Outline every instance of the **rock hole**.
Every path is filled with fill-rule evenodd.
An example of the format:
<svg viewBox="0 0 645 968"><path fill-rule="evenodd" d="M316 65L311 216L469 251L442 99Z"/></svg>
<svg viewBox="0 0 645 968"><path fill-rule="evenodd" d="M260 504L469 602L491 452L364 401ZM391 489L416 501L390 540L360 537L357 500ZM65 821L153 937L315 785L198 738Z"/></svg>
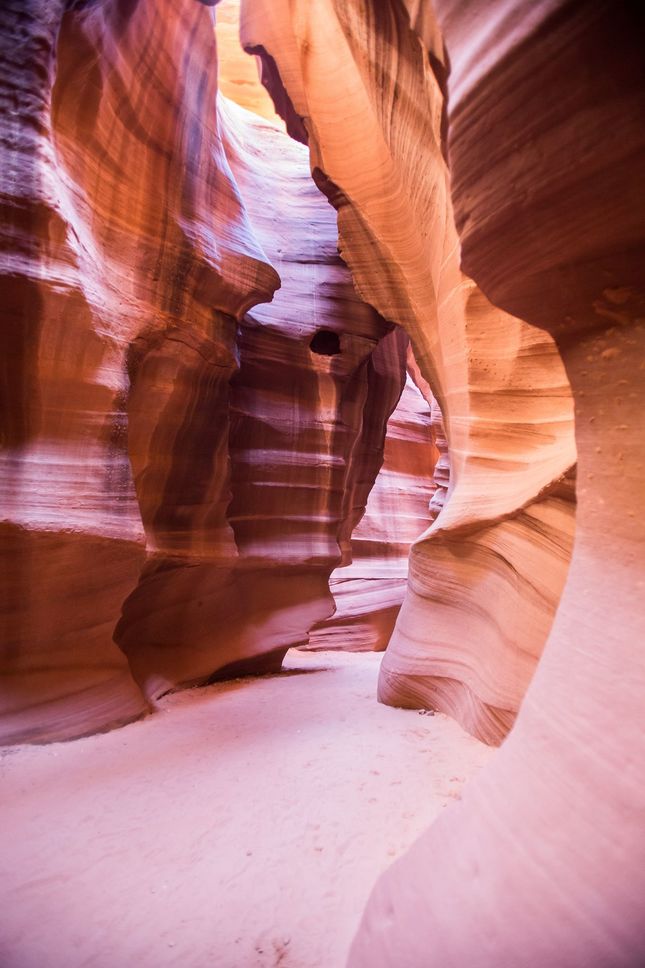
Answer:
<svg viewBox="0 0 645 968"><path fill-rule="evenodd" d="M312 352L319 355L328 356L338 355L341 351L339 335L333 331L322 329L315 333L310 342L310 348Z"/></svg>

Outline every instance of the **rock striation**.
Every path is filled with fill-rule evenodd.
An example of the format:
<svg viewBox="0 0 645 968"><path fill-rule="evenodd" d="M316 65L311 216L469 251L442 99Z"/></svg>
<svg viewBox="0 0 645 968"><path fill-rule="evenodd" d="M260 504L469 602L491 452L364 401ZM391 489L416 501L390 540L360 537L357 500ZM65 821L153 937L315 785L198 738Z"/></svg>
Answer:
<svg viewBox="0 0 645 968"><path fill-rule="evenodd" d="M341 557L341 545L361 511L382 459L386 420L400 395L405 366L406 340L359 299L337 251L334 215L310 180L304 149L265 122L221 100L219 114L224 149L254 235L263 252L271 252L282 283L272 302L251 308L239 322L234 340L239 367L227 378L222 416L226 419L225 479L219 520L229 544L207 536L200 545L198 528L184 528L173 518L167 531L164 523L177 505L184 510L199 449L212 466L223 466L203 449L216 411L208 396L194 403L193 411L204 414L202 427L191 414L192 437L184 433L187 449L179 464L172 426L164 433L156 417L147 433L146 464L138 471L142 509L148 505L142 490L149 486L148 532L155 535L150 557L137 588L125 602L116 635L138 679L153 697L175 686L222 675L278 669L288 647L306 643L309 627L334 610L328 586L329 573ZM160 384L158 364L153 355L148 379L153 387ZM175 488L169 489L167 467L179 466ZM143 387L143 418L149 420L148 387ZM194 506L200 521L205 509L197 500ZM191 386L205 385L190 375ZM176 377L168 390L176 393ZM159 444L168 440L167 453Z"/></svg>
<svg viewBox="0 0 645 968"><path fill-rule="evenodd" d="M218 95L213 10L192 0L6 1L0 16L0 190L1 642L0 736L4 742L65 739L132 721L168 690L222 676L277 669L288 646L308 643L381 649L395 622L381 668L378 697L385 703L447 711L485 742L504 746L457 803L377 882L349 957L352 968L418 967L635 968L645 962L642 756L645 733L643 431L645 327L642 12L630 3L488 2L393 0L254 0L243 5L242 34L289 134ZM413 537L405 597L399 612L405 551Z"/></svg>
<svg viewBox="0 0 645 968"><path fill-rule="evenodd" d="M359 651L384 651L389 641L406 591L410 547L415 539L430 523L432 502L436 499L435 464L439 455L435 443L432 407L438 408L432 398L426 399L410 374L415 371L410 368L402 395L387 425L383 463L367 501L365 512L351 535L350 562L335 569L330 578L330 587L336 607L334 615L312 628L307 648ZM408 349L408 367L414 364Z"/></svg>
<svg viewBox="0 0 645 968"><path fill-rule="evenodd" d="M441 512L411 547L407 593L382 665L378 698L394 705L435 707L456 716L471 732L491 743L499 743L511 726L546 640L566 577L573 535L573 488L567 484L575 458L571 393L553 338L493 305L462 271L445 155L447 62L439 30L429 10L407 10L403 4L323 0L314 6L303 2L255 0L242 6L242 40L247 48L272 58L293 106L284 113L288 131L293 116L303 119L314 177L338 211L341 252L364 299L408 332L421 376L429 384L441 410L449 450L450 482Z"/></svg>
<svg viewBox="0 0 645 968"><path fill-rule="evenodd" d="M309 627L334 610L327 577L341 559L382 460L385 425L405 382L407 339L360 299L338 254L335 215L310 179L306 150L279 129L218 97L213 11L185 0L129 5L109 1L98 4L9 4L3 13L3 208L0 264L3 316L3 575L3 673L0 731L4 741L60 739L113 726L138 716L164 691L219 675L276 669L288 646L306 641Z"/></svg>
<svg viewBox="0 0 645 968"><path fill-rule="evenodd" d="M632 3L463 3L436 0L450 58L449 117L452 190L465 267L496 304L550 333L559 348L574 396L578 463L576 535L567 583L545 651L508 740L456 809L449 811L379 883L370 902L349 961L353 968L410 965L492 968L501 965L632 968L645 963L643 908L645 881L644 797L641 766L645 741L645 653L643 478L645 439L642 422L645 348L644 87L642 65L643 10Z"/></svg>

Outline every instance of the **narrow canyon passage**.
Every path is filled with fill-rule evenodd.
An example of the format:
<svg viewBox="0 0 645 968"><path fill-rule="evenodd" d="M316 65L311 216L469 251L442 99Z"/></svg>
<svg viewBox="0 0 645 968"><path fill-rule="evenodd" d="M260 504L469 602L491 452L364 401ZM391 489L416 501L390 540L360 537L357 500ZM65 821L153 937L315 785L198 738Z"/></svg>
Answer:
<svg viewBox="0 0 645 968"><path fill-rule="evenodd" d="M161 701L156 715L124 729L63 744L8 750L0 760L3 823L0 832L0 964L14 968L114 968L120 966L203 968L342 968L373 880L407 848L443 807L460 799L465 782L489 760L492 750L468 735L449 717L389 708L374 702L379 655L292 652L286 658L283 675L224 683L174 694Z"/></svg>
<svg viewBox="0 0 645 968"><path fill-rule="evenodd" d="M0 21L0 968L643 968L645 961L645 88L643 5L621 0L5 0Z"/></svg>

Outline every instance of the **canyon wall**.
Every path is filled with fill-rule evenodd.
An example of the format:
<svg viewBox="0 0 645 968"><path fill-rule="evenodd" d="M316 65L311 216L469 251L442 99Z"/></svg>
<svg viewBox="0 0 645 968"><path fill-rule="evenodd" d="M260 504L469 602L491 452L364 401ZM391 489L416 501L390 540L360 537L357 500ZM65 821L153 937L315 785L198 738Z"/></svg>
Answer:
<svg viewBox="0 0 645 968"><path fill-rule="evenodd" d="M427 8L407 11L403 4L323 0L319 3L255 0L242 5L242 42L263 59L268 87L294 136L308 140L314 177L337 209L341 252L364 299L408 332L421 376L430 386L441 410L449 451L450 481L439 515L411 547L407 593L381 668L379 698L386 703L415 707L428 706L448 712L486 742L499 743L512 724L548 635L567 573L573 533L574 508L572 474L575 457L571 392L553 338L491 304L482 292L460 269L460 251L450 195L445 143L447 62L438 28ZM290 109L284 110L285 90L290 96Z"/></svg>
<svg viewBox="0 0 645 968"><path fill-rule="evenodd" d="M642 14L635 4L436 0L436 8L408 0L254 0L244 6L243 37L295 142L274 125L218 98L212 10L192 0L83 3L8 0L2 9L0 294L2 459L0 735L5 742L63 739L131 721L168 689L222 675L276 669L289 645L335 639L329 573L358 579L343 615L358 647L384 645L399 598L372 602L365 585L377 571L399 597L403 550L424 515L425 496L409 486L408 461L435 463L433 445L421 446L431 420L440 454L427 526L411 547L408 589L383 662L378 695L387 703L443 709L488 743L505 742L489 768L375 887L350 956L354 968L442 965L458 968L636 968L645 961L642 756L645 743L643 436L644 283ZM385 425L405 385L407 369L429 409L409 383L392 426L386 472L367 501L383 457ZM401 486L411 517L395 542L386 521ZM578 457L575 543L573 403ZM412 448L397 454L397 426Z"/></svg>
<svg viewBox="0 0 645 968"><path fill-rule="evenodd" d="M643 760L645 749L645 562L643 401L645 366L645 91L642 48L643 10L632 3L470 3L436 0L451 64L448 98L452 192L464 266L495 304L550 333L559 348L574 395L578 463L576 535L567 583L544 654L507 742L456 808L446 811L435 825L379 883L372 896L350 958L352 968L406 966L608 968L636 968L645 963L645 862Z"/></svg>
<svg viewBox="0 0 645 968"><path fill-rule="evenodd" d="M0 260L2 356L2 673L0 732L5 742L62 739L123 723L140 715L166 690L220 675L276 669L289 645L306 642L310 626L333 612L328 575L341 562L381 462L386 422L404 386L408 339L359 298L338 253L335 215L310 178L307 151L275 127L218 97L213 12L192 0L126 5L108 0L96 4L8 3L2 13L2 214Z"/></svg>

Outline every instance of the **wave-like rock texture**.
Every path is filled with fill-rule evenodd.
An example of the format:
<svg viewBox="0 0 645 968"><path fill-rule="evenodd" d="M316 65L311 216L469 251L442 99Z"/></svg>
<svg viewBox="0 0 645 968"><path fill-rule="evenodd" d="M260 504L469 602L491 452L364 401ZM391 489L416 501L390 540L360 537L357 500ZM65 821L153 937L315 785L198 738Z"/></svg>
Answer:
<svg viewBox="0 0 645 968"><path fill-rule="evenodd" d="M269 124L218 98L213 12L191 0L108 2L97 4L11 3L3 9L2 146L3 181L1 243L3 474L3 643L2 736L6 741L60 739L125 722L146 711L146 698L214 674L276 668L289 645L305 641L309 627L334 609L327 580L361 512L382 459L385 425L405 381L406 338L361 301L337 252L336 216L311 181L306 150Z"/></svg>
<svg viewBox="0 0 645 968"><path fill-rule="evenodd" d="M239 0L218 0L216 14L216 30L218 65L218 87L222 95L252 112L271 121L285 131L284 121L277 113L270 95L260 81L262 62L260 58L249 57L239 44Z"/></svg>
<svg viewBox="0 0 645 968"><path fill-rule="evenodd" d="M304 0L254 0L243 5L242 40L246 47L274 60L279 79L273 73L269 91L282 84L291 97L292 109L284 113L289 131L294 116L302 120L309 143L314 177L337 209L342 254L363 297L385 317L407 330L422 377L430 384L443 416L449 448L450 486L441 513L411 548L408 591L382 665L378 697L391 704L447 710L486 742L498 743L512 724L548 634L567 573L573 533L574 505L563 479L575 461L571 392L554 339L494 306L462 271L445 158L445 91L447 63L438 29L429 10L393 2L323 0L313 6Z"/></svg>
<svg viewBox="0 0 645 968"><path fill-rule="evenodd" d="M345 528L341 537L343 560L351 562L336 569L329 581L336 611L332 617L313 627L307 648L385 649L405 592L410 543L428 526L428 503L434 459L428 415L430 410L417 389L408 380L395 412L388 422L382 468L369 495L367 508L348 544L349 528ZM254 59L245 54L236 36L239 26L239 2L226 0L217 4L218 80L220 90L241 106L282 125L266 90L261 83ZM253 199L262 199L251 214L255 231L266 206L264 184L282 173L289 190L280 194L279 212L290 212L292 204L293 171L299 171L302 194L311 196L312 212L322 208L310 183L305 160L308 156L259 127L245 132L246 141L262 152L264 181L256 177L254 185L243 185L247 208L253 207ZM312 312L309 306L311 271L305 266L298 281L299 295L294 299L294 281L282 279L282 289L270 310L274 322L292 317L293 325ZM249 478L253 485L252 497L257 497L259 477L267 474L261 463L267 457L261 447L264 424L255 429L258 440L255 473L251 467ZM268 384L268 368L258 368L254 376L257 412L270 414L271 403L257 388ZM286 342L280 352L286 358L273 360L276 367L283 366L285 382L289 380L290 363L300 355L300 349ZM272 204L262 239L265 251L273 253L275 247L276 215ZM376 432L372 445L376 456L381 452L384 413L379 410L374 426ZM263 540L257 515L246 526L257 542ZM302 229L291 220L288 233L302 247ZM349 521L351 527L363 511L364 498L361 494ZM293 552L294 538L285 531L284 546L286 553ZM237 144L230 160L241 186L235 160L241 153ZM332 214L327 211L329 238L334 239ZM376 462L370 457L367 494ZM275 533L267 543L267 557L275 547ZM251 122L239 115L232 128ZM285 163L280 171L275 161L286 154ZM321 293L312 293L317 305L322 306ZM384 404L391 406L390 394L386 394ZM284 462L290 460L285 446ZM296 245L292 256L298 261Z"/></svg>
<svg viewBox="0 0 645 968"><path fill-rule="evenodd" d="M134 431L140 424L145 442L132 455L144 518L155 547L138 587L125 603L116 636L138 678L153 696L175 686L218 675L278 669L288 646L306 643L310 626L334 610L328 586L329 573L339 561L345 537L360 514L382 458L386 421L400 394L405 370L406 340L357 297L349 273L338 257L334 214L310 179L305 149L258 118L221 101L220 118L223 145L256 239L278 267L282 286L271 303L258 305L243 316L234 339L239 365L225 385L223 407L201 359L179 391L174 370L168 387L167 430L148 404L151 389L157 392L166 377L167 360L151 344L132 384L143 406L129 417ZM200 491L199 462L227 470L227 463L217 460L220 428L213 419L218 410L227 423L223 445L230 464L230 475L218 491L221 510ZM183 454L176 444L177 413L172 396L185 408L193 393L188 428L182 431ZM200 529L218 524L228 532L229 545ZM175 479L167 473L174 464Z"/></svg>
<svg viewBox="0 0 645 968"><path fill-rule="evenodd" d="M578 465L576 536L568 579L549 641L510 737L455 811L450 810L380 882L372 896L350 959L351 968L414 966L565 968L637 968L645 963L645 862L643 760L645 753L645 520L643 514L645 351L645 127L645 90L642 66L643 13L639 5L626 3L467 4L437 0L451 61L450 140L455 208L462 239L464 265L497 304L551 332L560 349L575 398Z"/></svg>
<svg viewBox="0 0 645 968"><path fill-rule="evenodd" d="M386 648L404 597L407 584L409 550L416 537L428 527L431 518L430 505L436 493L434 474L438 452L435 447L431 405L408 375L402 395L387 425L383 464L367 500L366 511L351 535L350 563L336 569L331 575L330 584L336 607L334 615L311 629L308 647L314 649L343 649L353 651L382 651Z"/></svg>

